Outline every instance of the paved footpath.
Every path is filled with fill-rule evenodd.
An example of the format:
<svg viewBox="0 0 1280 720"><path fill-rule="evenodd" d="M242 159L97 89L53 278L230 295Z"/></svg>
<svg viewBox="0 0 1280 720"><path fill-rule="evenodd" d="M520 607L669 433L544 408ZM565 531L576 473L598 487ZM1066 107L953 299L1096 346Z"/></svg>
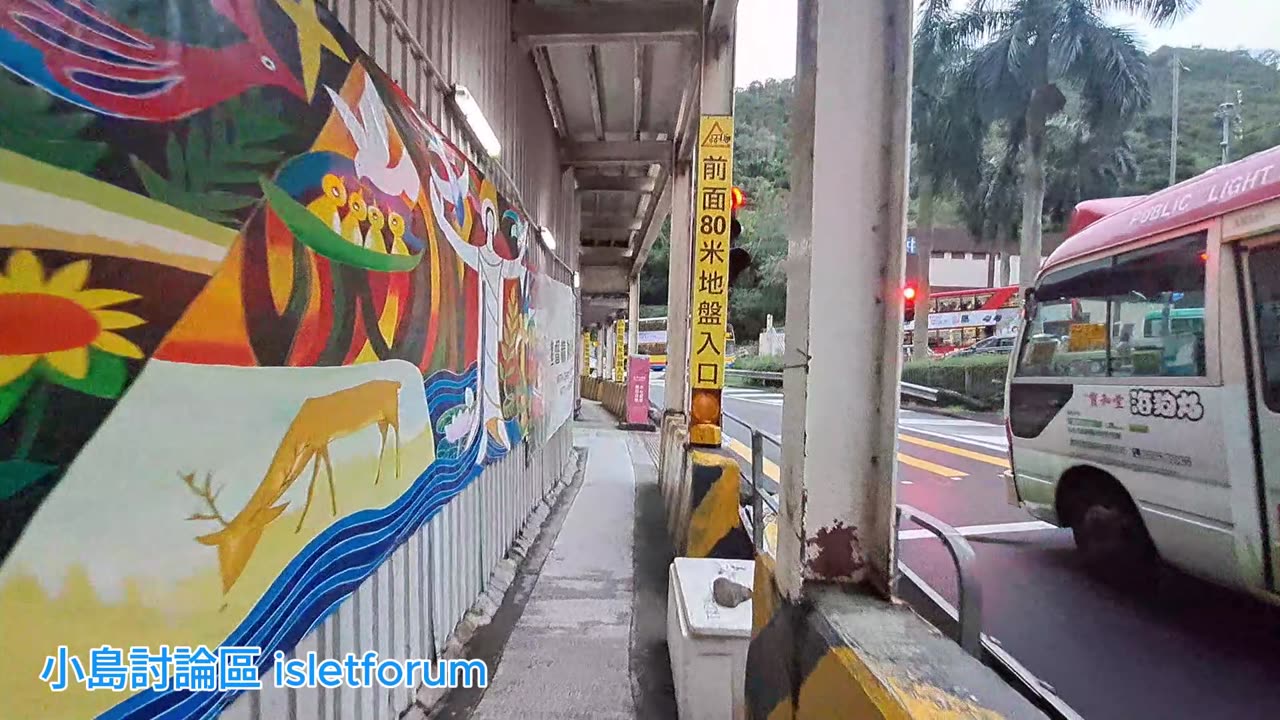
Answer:
<svg viewBox="0 0 1280 720"><path fill-rule="evenodd" d="M485 719L530 718L636 718L631 679L631 635L633 619L633 541L636 483L632 454L644 450L606 420L598 405L584 403L584 420L575 431L575 444L587 450L585 476L521 617L509 638L496 672L473 717Z"/></svg>

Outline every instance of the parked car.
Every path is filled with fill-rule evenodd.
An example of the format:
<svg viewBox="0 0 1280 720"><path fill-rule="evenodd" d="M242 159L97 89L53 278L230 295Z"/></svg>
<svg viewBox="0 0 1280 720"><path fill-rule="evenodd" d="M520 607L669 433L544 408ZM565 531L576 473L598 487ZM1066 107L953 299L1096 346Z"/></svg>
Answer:
<svg viewBox="0 0 1280 720"><path fill-rule="evenodd" d="M1012 335L1004 337L995 337L987 338L967 347L952 351L946 357L960 357L978 355L995 355L1010 354L1014 349L1015 339Z"/></svg>

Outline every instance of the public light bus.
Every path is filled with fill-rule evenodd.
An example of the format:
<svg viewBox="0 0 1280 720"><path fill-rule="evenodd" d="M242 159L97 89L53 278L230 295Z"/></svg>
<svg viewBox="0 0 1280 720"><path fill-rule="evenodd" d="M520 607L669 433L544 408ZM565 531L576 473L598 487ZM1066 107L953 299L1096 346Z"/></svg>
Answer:
<svg viewBox="0 0 1280 720"><path fill-rule="evenodd" d="M1196 575L1280 600L1280 259L1280 148L1274 148L1143 198L1090 201L1078 206L1065 242L1046 260L1026 301L1005 397L1012 470L1006 475L1011 499L1040 519L1073 529L1078 549L1102 568L1136 568L1157 556Z"/></svg>
<svg viewBox="0 0 1280 720"><path fill-rule="evenodd" d="M638 325L637 350L638 354L649 358L651 370L664 370L667 362L667 317L662 317L640 319ZM726 364L731 365L736 357L736 345L732 324L726 326Z"/></svg>
<svg viewBox="0 0 1280 720"><path fill-rule="evenodd" d="M1012 335L1016 328L1019 303L1018 286L1001 287L931 293L929 316L929 348L935 352L941 354L970 345L986 338L1007 334ZM904 345L910 348L913 344L914 319L904 321Z"/></svg>

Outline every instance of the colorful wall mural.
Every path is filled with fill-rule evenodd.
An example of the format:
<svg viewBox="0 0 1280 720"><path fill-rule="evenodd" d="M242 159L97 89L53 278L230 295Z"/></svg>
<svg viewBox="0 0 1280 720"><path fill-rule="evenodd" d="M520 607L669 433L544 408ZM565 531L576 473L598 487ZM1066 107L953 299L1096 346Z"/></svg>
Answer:
<svg viewBox="0 0 1280 720"><path fill-rule="evenodd" d="M268 663L274 650L291 648L424 522L490 464L522 443L552 433L567 417L572 383L542 387L559 340L539 336L538 316L547 313L558 334L572 340L573 294L537 267L531 220L434 128L323 7L307 0L0 0L0 618L4 623L0 699L26 717L206 717L233 699L216 693L51 691L38 677L44 659L62 644L83 658L93 646L256 645Z"/></svg>

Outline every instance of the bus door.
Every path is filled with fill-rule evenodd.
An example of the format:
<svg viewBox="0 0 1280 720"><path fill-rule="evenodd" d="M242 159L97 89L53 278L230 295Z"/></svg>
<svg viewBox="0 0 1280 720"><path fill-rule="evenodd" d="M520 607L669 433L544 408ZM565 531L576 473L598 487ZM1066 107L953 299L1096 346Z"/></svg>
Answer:
<svg viewBox="0 0 1280 720"><path fill-rule="evenodd" d="M1263 536L1258 546L1264 548L1262 562L1268 564L1267 583L1273 592L1280 589L1280 549L1275 545L1280 536L1280 234L1252 243L1239 251L1243 269L1243 312L1250 339L1253 391L1254 432L1258 446L1255 460L1263 518Z"/></svg>

